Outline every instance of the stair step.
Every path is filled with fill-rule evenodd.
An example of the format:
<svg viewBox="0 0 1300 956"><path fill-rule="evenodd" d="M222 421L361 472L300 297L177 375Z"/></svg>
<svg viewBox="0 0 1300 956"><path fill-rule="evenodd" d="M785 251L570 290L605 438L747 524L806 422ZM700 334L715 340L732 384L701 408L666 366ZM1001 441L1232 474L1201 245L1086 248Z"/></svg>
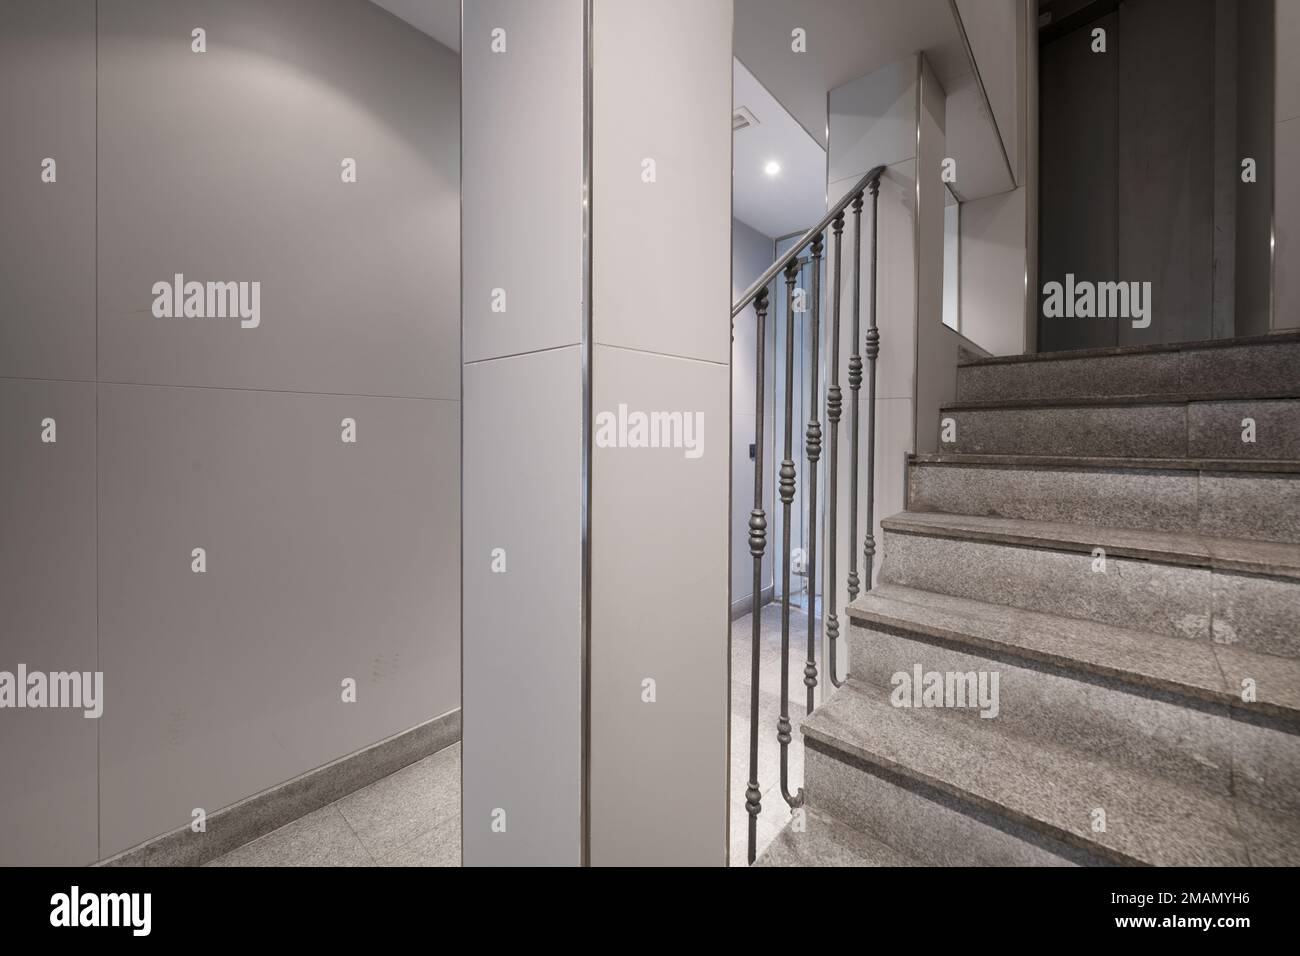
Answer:
<svg viewBox="0 0 1300 956"><path fill-rule="evenodd" d="M884 584L846 608L852 677L861 683L891 689L897 673L932 672L947 673L996 672L999 680L998 723L1019 734L1105 753L1118 763L1153 769L1222 795L1235 794L1276 809L1300 812L1300 660L1027 611ZM1243 679L1252 679L1256 700L1242 701ZM979 720L978 708L958 712Z"/></svg>
<svg viewBox="0 0 1300 956"><path fill-rule="evenodd" d="M969 862L970 847L978 847L984 861L1011 860L1021 853L1021 862L1102 862L1159 865L1260 865L1293 859L1300 850L1300 824L1293 814L1275 813L1150 773L1117 765L1086 752L1025 739L1006 732L994 720L965 720L940 710L891 707L888 691L849 680L802 725L807 753L806 793L812 807L878 837L900 852L917 852L930 862ZM1094 829L1103 810L1105 831ZM886 800L883 786L899 791Z"/></svg>
<svg viewBox="0 0 1300 956"><path fill-rule="evenodd" d="M1026 398L997 398L974 401L958 400L941 404L941 411L1017 409L1138 407L1146 405L1185 405L1203 403L1274 401L1284 402L1300 399L1300 389L1283 392L1272 389L1239 390L1228 393L1177 393L1157 392L1132 395L1072 396L1056 395Z"/></svg>
<svg viewBox="0 0 1300 956"><path fill-rule="evenodd" d="M1238 645L1261 653L1300 658L1300 584L1295 580L1294 546L1257 541L1234 541L1017 520L903 512L884 521L884 557L880 567L880 582L1029 610L1149 631L1169 637Z"/></svg>
<svg viewBox="0 0 1300 956"><path fill-rule="evenodd" d="M1090 553L1096 548L1103 548L1109 557L1131 557L1187 566L1239 571L1255 574L1300 579L1300 545L1174 532L1156 532L1121 528L1084 526L1068 522L1048 522L1009 518L906 511L881 521L882 529L904 533L994 542Z"/></svg>
<svg viewBox="0 0 1300 956"><path fill-rule="evenodd" d="M1149 531L1179 532L1300 544L1300 462L1229 462L1201 459L1078 459L1030 456L915 455L909 460L907 498L910 511L1058 522Z"/></svg>
<svg viewBox="0 0 1300 956"><path fill-rule="evenodd" d="M886 584L864 595L845 609L850 620L940 642L975 655L993 655L993 659L1015 661L1030 667L1040 664L1063 668L1070 672L1114 681L1135 692L1160 691L1188 704L1198 701L1222 706L1244 713L1265 714L1294 724L1300 733L1300 660L1257 653L1241 648L1175 638L1089 621L1077 620ZM1256 701L1249 703L1242 701L1240 675L1256 675ZM855 671L854 679L865 679Z"/></svg>
<svg viewBox="0 0 1300 956"><path fill-rule="evenodd" d="M805 810L803 831L795 831L791 821L756 860L755 866L778 867L828 866L835 867L889 867L914 865L909 859L875 838L813 810Z"/></svg>
<svg viewBox="0 0 1300 956"><path fill-rule="evenodd" d="M1300 390L1300 335L1289 333L1237 339L1150 346L1125 347L978 359L958 364L957 396L960 401L983 401L1149 395L1219 395L1244 387L1256 391L1270 391L1293 394Z"/></svg>
<svg viewBox="0 0 1300 956"><path fill-rule="evenodd" d="M1147 470L1192 471L1245 473L1263 472L1284 475L1300 475L1300 459L1265 459L1261 460L1181 457L1173 458L1155 458L1018 454L941 453L915 454L908 455L909 462L932 464L1045 467Z"/></svg>
<svg viewBox="0 0 1300 956"><path fill-rule="evenodd" d="M940 447L945 453L1089 457L1210 458L1257 460L1300 460L1300 399L1255 399L1157 403L1118 401L1058 404L1040 401L947 405L941 409ZM1255 421L1254 442L1242 441L1244 419ZM955 424L952 441L943 441L945 420Z"/></svg>
<svg viewBox="0 0 1300 956"><path fill-rule="evenodd" d="M1169 637L1233 644L1261 653L1300 658L1300 545L1021 520L927 513L904 512L885 520L881 582L1067 617L1138 629Z"/></svg>

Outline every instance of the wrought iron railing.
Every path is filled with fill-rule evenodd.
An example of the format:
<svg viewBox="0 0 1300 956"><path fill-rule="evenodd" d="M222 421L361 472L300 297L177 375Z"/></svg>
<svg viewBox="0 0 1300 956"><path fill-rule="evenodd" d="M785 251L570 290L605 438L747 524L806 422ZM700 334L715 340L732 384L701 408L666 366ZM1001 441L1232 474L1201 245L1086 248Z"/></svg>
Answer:
<svg viewBox="0 0 1300 956"><path fill-rule="evenodd" d="M748 862L754 863L761 794L758 781L762 564L767 545L767 523L763 494L766 320L769 306L769 286L783 273L786 291L783 459L777 477L782 508L780 713L777 721L781 794L792 809L803 805L803 790L790 793L788 749L793 737L788 707L791 597L790 530L797 475L793 454L795 291L801 254L808 249L811 267L810 312L809 418L805 435L807 530L807 659L804 670L807 714L813 712L817 682L816 647L817 603L817 473L823 438L819 415L820 323L820 278L824 236L828 226L832 234L833 285L825 416L829 428L827 474L827 583L823 603L829 678L837 687L836 654L840 628L835 599L838 489L838 432L843 407L839 373L842 275L842 237L847 209L854 219L852 319L852 351L849 358L850 420L849 566L846 587L849 602L871 587L875 548L873 526L875 406L879 334L876 321L877 216L879 183L885 167L875 167L860 180L824 216L766 270L732 306L732 320L752 302L756 315L756 354L754 500L749 522L749 542L753 565L749 777L746 792L748 819ZM861 343L868 362L867 437L863 578L859 579L856 557L858 527L859 395L863 374ZM867 192L871 194L870 294L866 335L860 335L862 210Z"/></svg>

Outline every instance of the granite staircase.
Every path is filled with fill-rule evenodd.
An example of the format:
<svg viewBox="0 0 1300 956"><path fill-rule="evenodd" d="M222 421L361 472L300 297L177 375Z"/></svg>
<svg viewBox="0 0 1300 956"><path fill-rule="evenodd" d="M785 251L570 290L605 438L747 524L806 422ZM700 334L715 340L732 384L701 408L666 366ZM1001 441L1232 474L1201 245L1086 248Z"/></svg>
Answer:
<svg viewBox="0 0 1300 956"><path fill-rule="evenodd" d="M758 862L764 865L1294 865L1300 862L1300 333L1260 338L975 360L958 366L957 402L943 407L944 451L909 459L907 510L883 521L883 559L876 587L847 608L850 679L803 723L806 815L780 834ZM910 676L921 673L997 675L997 708L897 706L900 673Z"/></svg>

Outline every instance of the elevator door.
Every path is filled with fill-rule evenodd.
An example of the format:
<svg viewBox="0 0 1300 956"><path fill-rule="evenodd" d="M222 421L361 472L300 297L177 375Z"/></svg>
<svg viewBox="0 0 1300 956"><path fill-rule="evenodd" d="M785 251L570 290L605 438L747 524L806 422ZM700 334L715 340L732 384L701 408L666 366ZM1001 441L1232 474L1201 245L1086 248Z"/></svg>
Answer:
<svg viewBox="0 0 1300 956"><path fill-rule="evenodd" d="M1136 317L1044 317L1043 288L1039 288L1039 349L1046 351L1214 338L1215 224L1215 0L1123 0L1115 10L1044 44L1040 56L1040 283L1074 281L1150 283L1150 324L1144 328ZM1096 50L1099 29L1104 31L1105 52Z"/></svg>

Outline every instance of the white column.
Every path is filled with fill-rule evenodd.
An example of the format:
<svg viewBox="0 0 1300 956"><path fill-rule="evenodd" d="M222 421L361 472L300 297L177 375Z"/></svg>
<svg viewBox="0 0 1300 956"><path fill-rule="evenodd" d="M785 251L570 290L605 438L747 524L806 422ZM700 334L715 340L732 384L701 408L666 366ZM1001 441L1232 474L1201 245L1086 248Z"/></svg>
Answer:
<svg viewBox="0 0 1300 956"><path fill-rule="evenodd" d="M732 0L631 4L606 0L480 0L463 9L464 606L464 860L466 864L724 864L727 844L728 581ZM589 213L593 230L587 247L582 228Z"/></svg>
<svg viewBox="0 0 1300 956"><path fill-rule="evenodd" d="M723 865L727 854L730 394L732 0L662 0L653 4L596 0L593 20L594 252L594 405L597 424L593 453L590 814L593 865ZM694 427L667 447L636 447L632 434L602 442L601 416L617 417L621 407L630 415L661 413Z"/></svg>
<svg viewBox="0 0 1300 956"><path fill-rule="evenodd" d="M584 7L582 0L477 0L463 5L462 42L462 300L464 380L463 461L463 860L466 865L577 865L582 861L584 436L583 400L586 369L583 313Z"/></svg>

